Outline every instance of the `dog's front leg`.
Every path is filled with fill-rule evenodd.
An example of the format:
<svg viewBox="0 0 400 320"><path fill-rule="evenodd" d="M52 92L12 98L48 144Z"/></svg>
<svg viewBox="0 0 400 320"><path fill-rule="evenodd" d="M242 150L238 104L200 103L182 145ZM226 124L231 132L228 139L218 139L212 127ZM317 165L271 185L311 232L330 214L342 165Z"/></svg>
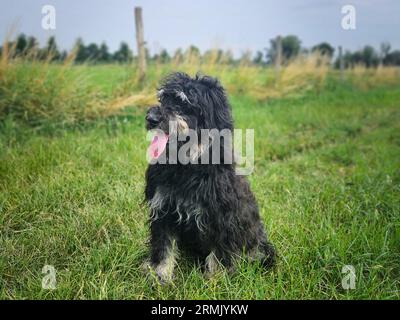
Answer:
<svg viewBox="0 0 400 320"><path fill-rule="evenodd" d="M178 253L176 241L173 235L159 221L153 221L151 225L151 237L150 241L151 247L151 259L150 257L151 268L153 269L161 283L167 283L172 281L174 268L176 264L177 255Z"/></svg>

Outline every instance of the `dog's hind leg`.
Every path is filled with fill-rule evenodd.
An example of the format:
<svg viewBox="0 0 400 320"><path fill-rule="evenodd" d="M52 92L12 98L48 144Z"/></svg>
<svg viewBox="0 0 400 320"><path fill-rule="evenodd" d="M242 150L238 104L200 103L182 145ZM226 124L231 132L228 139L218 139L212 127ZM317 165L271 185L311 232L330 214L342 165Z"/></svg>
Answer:
<svg viewBox="0 0 400 320"><path fill-rule="evenodd" d="M266 242L262 244L261 249L263 253L263 257L261 260L262 265L266 268L271 268L275 265L276 261L276 256L277 256L275 248L269 241Z"/></svg>
<svg viewBox="0 0 400 320"><path fill-rule="evenodd" d="M264 268L268 269L274 266L276 261L276 252L274 246L269 242L265 240L256 247L251 250L251 251L247 253L247 257L252 261L259 261Z"/></svg>

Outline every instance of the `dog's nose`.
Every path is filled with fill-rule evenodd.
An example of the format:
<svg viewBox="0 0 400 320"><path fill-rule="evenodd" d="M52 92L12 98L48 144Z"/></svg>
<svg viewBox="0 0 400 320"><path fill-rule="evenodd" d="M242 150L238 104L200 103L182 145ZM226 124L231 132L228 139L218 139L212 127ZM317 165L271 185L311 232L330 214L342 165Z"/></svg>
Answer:
<svg viewBox="0 0 400 320"><path fill-rule="evenodd" d="M150 127L154 127L158 125L159 124L161 120L161 116L160 112L157 111L159 110L153 107L154 108L150 108L147 113L145 118L147 122Z"/></svg>
<svg viewBox="0 0 400 320"><path fill-rule="evenodd" d="M146 116L146 121L150 123L151 124L157 124L159 121L159 117L153 113L148 113Z"/></svg>

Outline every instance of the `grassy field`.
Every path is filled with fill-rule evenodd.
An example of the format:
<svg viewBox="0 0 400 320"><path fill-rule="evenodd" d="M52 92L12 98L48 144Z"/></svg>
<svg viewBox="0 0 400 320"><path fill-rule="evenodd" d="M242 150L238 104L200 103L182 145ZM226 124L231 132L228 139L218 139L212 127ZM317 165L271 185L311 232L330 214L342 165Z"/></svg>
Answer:
<svg viewBox="0 0 400 320"><path fill-rule="evenodd" d="M144 276L141 265L146 255L147 225L148 210L143 203L144 173L147 165L145 155L147 147L143 108L132 108L122 114L72 126L63 125L31 127L7 117L0 122L0 299L214 299L218 298L237 299L379 299L400 298L400 171L400 87L391 85L364 88L327 79L323 87L301 94L269 98L246 92L245 76L238 74L232 81L243 79L244 89L233 88L225 77L232 104L236 128L255 128L255 170L249 178L260 207L262 217L271 240L277 247L279 258L276 269L266 273L257 265L241 263L233 276L223 272L210 279L205 279L198 268L185 261L179 263L174 284L168 286L152 285L152 281ZM112 96L115 88L128 71L123 67L94 67L84 67L92 85L104 96ZM41 286L43 265L53 265L57 271L57 290L44 290ZM356 271L356 286L354 290L344 290L341 286L343 265L353 265ZM155 85L149 85L149 90L154 91ZM268 83L267 77L259 82ZM0 101L4 101L6 89Z"/></svg>

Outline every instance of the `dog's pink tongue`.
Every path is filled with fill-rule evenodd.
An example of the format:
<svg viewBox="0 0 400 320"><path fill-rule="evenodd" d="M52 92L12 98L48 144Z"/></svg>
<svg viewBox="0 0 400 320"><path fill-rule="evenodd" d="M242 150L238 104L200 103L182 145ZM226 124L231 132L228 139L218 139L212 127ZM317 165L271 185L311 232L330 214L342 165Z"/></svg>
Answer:
<svg viewBox="0 0 400 320"><path fill-rule="evenodd" d="M150 145L149 150L150 155L153 159L157 159L162 153L165 149L166 145L168 141L168 135L167 135L163 133L157 133L153 138L153 139Z"/></svg>

